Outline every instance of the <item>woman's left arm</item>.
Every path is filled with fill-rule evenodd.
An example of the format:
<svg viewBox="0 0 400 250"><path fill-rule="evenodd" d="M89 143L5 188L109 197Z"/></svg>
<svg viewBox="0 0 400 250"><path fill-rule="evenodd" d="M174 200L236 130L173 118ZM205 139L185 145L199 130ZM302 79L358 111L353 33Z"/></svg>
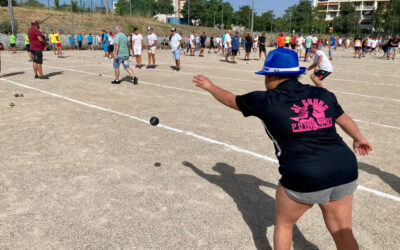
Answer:
<svg viewBox="0 0 400 250"><path fill-rule="evenodd" d="M236 103L236 95L233 94L217 86L209 80L206 76L202 75L196 75L193 80L194 83L196 83L196 86L201 88L211 93L214 97L216 99L223 104L233 109L240 111L239 108Z"/></svg>

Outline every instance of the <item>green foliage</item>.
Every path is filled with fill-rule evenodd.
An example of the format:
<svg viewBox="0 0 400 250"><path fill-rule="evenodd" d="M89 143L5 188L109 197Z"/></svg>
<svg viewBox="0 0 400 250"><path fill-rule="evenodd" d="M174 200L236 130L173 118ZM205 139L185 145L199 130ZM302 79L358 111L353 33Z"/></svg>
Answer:
<svg viewBox="0 0 400 250"><path fill-rule="evenodd" d="M45 8L45 5L36 0L27 0L27 1L22 3L21 6L26 6L38 8Z"/></svg>
<svg viewBox="0 0 400 250"><path fill-rule="evenodd" d="M172 1L173 0L158 0L156 3L156 7L157 13L164 14L173 14L174 12L174 7Z"/></svg>
<svg viewBox="0 0 400 250"><path fill-rule="evenodd" d="M386 5L381 5L378 9L374 14L373 19L373 24L375 31L376 32L380 33L393 34L400 33L400 0L392 0L391 2Z"/></svg>
<svg viewBox="0 0 400 250"><path fill-rule="evenodd" d="M128 24L128 31L132 33L133 33L133 32L135 28L140 29L140 27L133 24Z"/></svg>
<svg viewBox="0 0 400 250"><path fill-rule="evenodd" d="M200 23L205 26L214 26L214 16L215 18L215 24L223 24L227 27L231 27L231 25L235 19L234 10L232 6L228 2L224 2L221 0L190 0L190 20L200 20ZM188 18L188 1L186 1L181 12L182 16L186 19Z"/></svg>
<svg viewBox="0 0 400 250"><path fill-rule="evenodd" d="M8 0L0 0L0 6L8 6ZM16 6L17 5L15 0L13 0L12 3L13 6Z"/></svg>
<svg viewBox="0 0 400 250"><path fill-rule="evenodd" d="M7 33L12 31L11 24L9 21L4 21L0 22L0 33L5 34L9 34ZM15 30L18 30L18 25L19 24L15 23Z"/></svg>
<svg viewBox="0 0 400 250"><path fill-rule="evenodd" d="M345 34L350 34L357 33L360 31L360 27L358 23L360 19L361 18L359 14L355 9L353 3L349 3L345 2L341 3L339 15L333 21L333 26L336 33Z"/></svg>

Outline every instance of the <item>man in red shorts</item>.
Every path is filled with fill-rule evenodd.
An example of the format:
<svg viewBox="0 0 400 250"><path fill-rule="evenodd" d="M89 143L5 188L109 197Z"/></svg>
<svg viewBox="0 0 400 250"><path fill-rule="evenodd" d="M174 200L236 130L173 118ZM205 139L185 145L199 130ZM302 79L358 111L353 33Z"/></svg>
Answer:
<svg viewBox="0 0 400 250"><path fill-rule="evenodd" d="M48 77L43 75L42 67L43 59L43 51L47 43L43 37L39 29L39 25L38 21L34 20L31 23L31 27L28 32L28 36L30 44L30 48L33 58L33 68L35 76L35 79L49 79Z"/></svg>

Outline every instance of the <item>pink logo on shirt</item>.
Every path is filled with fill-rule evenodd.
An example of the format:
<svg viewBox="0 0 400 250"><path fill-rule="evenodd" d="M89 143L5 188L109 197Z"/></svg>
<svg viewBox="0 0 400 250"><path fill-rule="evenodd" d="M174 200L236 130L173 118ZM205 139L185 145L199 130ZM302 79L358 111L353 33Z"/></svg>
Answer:
<svg viewBox="0 0 400 250"><path fill-rule="evenodd" d="M331 127L333 126L332 118L325 118L325 110L329 108L322 100L314 99L307 99L302 101L303 106L299 106L295 104L290 108L297 114L297 117L291 117L290 119L297 122L292 124L292 132L298 132L317 131L315 130Z"/></svg>

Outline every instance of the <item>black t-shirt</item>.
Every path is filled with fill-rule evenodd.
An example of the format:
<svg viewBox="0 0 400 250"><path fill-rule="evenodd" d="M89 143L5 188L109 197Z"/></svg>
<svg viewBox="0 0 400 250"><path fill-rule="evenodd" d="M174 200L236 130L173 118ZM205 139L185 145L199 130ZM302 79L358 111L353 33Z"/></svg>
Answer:
<svg viewBox="0 0 400 250"><path fill-rule="evenodd" d="M214 43L214 37L210 37L210 43Z"/></svg>
<svg viewBox="0 0 400 250"><path fill-rule="evenodd" d="M201 37L200 35L200 42L203 46L205 44L206 40L206 36L202 35Z"/></svg>
<svg viewBox="0 0 400 250"><path fill-rule="evenodd" d="M389 39L387 42L386 46L388 47L392 47L392 45L393 39Z"/></svg>
<svg viewBox="0 0 400 250"><path fill-rule="evenodd" d="M245 43L246 41L245 46L248 47L252 47L253 45L253 40L251 36L246 36L245 39Z"/></svg>
<svg viewBox="0 0 400 250"><path fill-rule="evenodd" d="M393 47L397 47L398 46L400 41L399 42L400 39L396 38L395 37L392 41L393 45Z"/></svg>
<svg viewBox="0 0 400 250"><path fill-rule="evenodd" d="M354 153L350 150L336 131L335 124L336 119L344 113L334 94L322 88L302 84L296 80L289 80L282 83L272 90L252 92L241 96L236 96L236 102L245 117L250 116L255 116L262 120L268 136L272 139L280 165L279 170L282 176L280 181L283 186L289 189L300 192L312 192L321 190L354 181L358 177L357 162Z"/></svg>
<svg viewBox="0 0 400 250"><path fill-rule="evenodd" d="M265 47L265 44L266 38L262 36L260 36L258 40L259 41L259 45L262 47Z"/></svg>

